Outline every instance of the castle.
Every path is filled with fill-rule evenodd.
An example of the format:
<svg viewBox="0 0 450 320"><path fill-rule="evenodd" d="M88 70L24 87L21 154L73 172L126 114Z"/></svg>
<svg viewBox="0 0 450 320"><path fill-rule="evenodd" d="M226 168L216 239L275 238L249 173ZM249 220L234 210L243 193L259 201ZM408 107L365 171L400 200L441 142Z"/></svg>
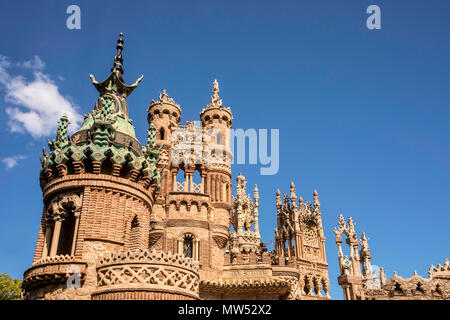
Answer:
<svg viewBox="0 0 450 320"><path fill-rule="evenodd" d="M138 85L142 77L131 85L125 85L123 77L123 34L117 42L117 51L111 73L105 81L99 82L91 75L92 82L100 96L78 131L68 137L68 117L64 116L59 120L56 138L49 143L49 153L44 147L40 177L44 205L33 263L25 272L22 289L23 299L81 299L104 300L127 299L169 299L173 300L210 299L302 299L330 300L328 269L318 192L314 190L312 203L297 197L293 182L288 195L282 195L277 189L276 200L277 227L275 231L275 249L269 252L261 240L258 215L259 193L255 184L252 198L247 192L247 181L241 174L236 177L236 195L232 195L230 138L233 116L230 108L224 107L219 95L219 82L214 81L210 102L200 113L200 127L189 121L185 126L180 125L181 107L164 91L148 107L148 137L145 147L136 138L126 99ZM367 286L371 273L367 241L362 239L360 256L355 252L359 244L351 225L340 220L336 238L339 248L339 259L342 275L338 278L346 299L386 298L389 294L385 280L382 288L377 289ZM420 280L422 291L438 298L448 297L449 262L437 269L432 281ZM351 266L341 250L342 232L348 236L351 253ZM398 282L395 278L387 285L395 289ZM361 260L364 266L362 275L358 264ZM406 286L401 284L400 290L407 291Z"/></svg>

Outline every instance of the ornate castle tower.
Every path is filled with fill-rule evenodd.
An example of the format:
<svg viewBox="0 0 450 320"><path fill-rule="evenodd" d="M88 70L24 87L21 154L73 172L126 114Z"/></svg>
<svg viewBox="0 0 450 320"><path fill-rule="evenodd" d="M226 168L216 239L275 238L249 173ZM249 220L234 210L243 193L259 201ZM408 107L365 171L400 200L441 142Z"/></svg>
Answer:
<svg viewBox="0 0 450 320"><path fill-rule="evenodd" d="M214 80L210 102L200 113L200 125L190 122L180 126L181 108L164 90L148 107L147 142L143 147L136 138L126 99L137 86L142 77L129 87L123 81L123 34L117 42L117 50L110 76L100 83L91 75L92 82L100 96L78 131L71 136L67 135L68 119L65 115L60 120L55 140L49 142L50 152L44 148L40 176L44 208L33 263L24 273L23 294L24 299L92 299L97 300L132 299L329 299L329 288L320 205L316 190L313 205L300 199L298 205L293 182L289 198L286 194L283 201L279 190L276 197L278 226L275 231L276 249L269 254L262 243L259 228L259 193L255 184L252 198L246 192L246 179L241 175L237 176L236 197L232 196L230 133L233 117L230 108L224 108L219 95L219 83ZM366 266L371 262L368 250L364 255Z"/></svg>
<svg viewBox="0 0 450 320"><path fill-rule="evenodd" d="M147 144L143 147L136 138L132 121L129 117L126 99L137 86L142 77L130 86L123 84L123 35L120 34L110 76L99 84L91 74L92 83L100 94L92 112L86 115L81 128L71 136L67 136L68 119L64 115L59 123L56 139L49 143L50 153L43 149L42 167L40 177L44 205L41 223L33 264L24 272L23 295L25 299L75 299L198 298L198 266L191 260L169 254L146 251L149 246L150 216L160 184L160 172L157 168L157 160L159 153L155 140L158 132L153 124L149 127ZM165 273L170 279L155 276L162 267L160 260L165 260ZM130 289L136 279L143 283L140 290ZM180 276L184 279L183 288L179 287L180 281L176 281ZM136 276L131 278L123 276L131 272ZM131 267L138 259L140 265Z"/></svg>
<svg viewBox="0 0 450 320"><path fill-rule="evenodd" d="M314 203L304 202L301 196L297 205L297 196L295 190L295 185L291 181L290 191L290 195L284 195L283 201L279 189L276 194L277 220L277 227L275 230L275 249L272 256L274 261L274 273L276 275L282 275L288 270L285 268L292 268L291 274L298 273L296 277L298 280L297 299L330 298L328 294L329 290L328 267L325 252L325 238L322 225L322 220L320 208L320 204L317 191L314 191Z"/></svg>
<svg viewBox="0 0 450 320"><path fill-rule="evenodd" d="M236 194L233 198L232 207L232 230L220 279L202 280L200 284L200 289L204 296L210 299L232 299L237 300L260 299L271 299L275 300L288 298L290 292L294 286L293 282L297 279L291 279L289 272L283 274L289 277L275 276L271 260L261 241L259 230L259 194L256 184L253 193L253 199L246 192L246 180L240 173L236 180Z"/></svg>
<svg viewBox="0 0 450 320"><path fill-rule="evenodd" d="M149 247L190 257L199 262L201 279L217 278L221 272L224 261L225 246L228 242L231 211L231 154L224 144L225 139L229 136L228 131L231 127L232 116L230 108L223 108L218 95L218 82L214 80L212 101L200 115L202 126L195 126L194 122L187 122L186 126L180 126L181 109L164 90L158 101L152 100L148 109L149 124L154 124L157 134L156 145L161 149L159 167L162 171L161 189L158 193L151 217L152 227ZM196 173L200 179L195 180Z"/></svg>

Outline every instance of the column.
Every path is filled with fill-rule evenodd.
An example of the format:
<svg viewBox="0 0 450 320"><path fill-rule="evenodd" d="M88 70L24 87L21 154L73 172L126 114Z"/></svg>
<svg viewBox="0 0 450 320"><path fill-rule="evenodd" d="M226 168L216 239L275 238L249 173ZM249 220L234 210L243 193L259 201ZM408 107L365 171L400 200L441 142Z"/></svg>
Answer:
<svg viewBox="0 0 450 320"><path fill-rule="evenodd" d="M296 234L294 244L294 248L296 255L298 258L302 258L301 245L301 236L300 234Z"/></svg>
<svg viewBox="0 0 450 320"><path fill-rule="evenodd" d="M63 219L60 215L57 215L54 217L55 221L54 229L52 239L50 252L50 256L56 256L57 252L62 223Z"/></svg>
<svg viewBox="0 0 450 320"><path fill-rule="evenodd" d="M338 258L340 270L340 274L343 274L343 264L344 266L343 259L343 255L342 246L342 242L337 242L338 248Z"/></svg>
<svg viewBox="0 0 450 320"><path fill-rule="evenodd" d="M350 255L352 270L352 275L358 275L359 265L357 261L356 260L353 244L351 243L349 244L350 250Z"/></svg>
<svg viewBox="0 0 450 320"><path fill-rule="evenodd" d="M177 183L176 179L177 173L176 171L172 171L172 190L173 192L177 191Z"/></svg>
<svg viewBox="0 0 450 320"><path fill-rule="evenodd" d="M222 185L221 192L222 190L221 195L221 201L225 202L226 200L226 194L227 194L225 181L223 180L221 180Z"/></svg>
<svg viewBox="0 0 450 320"><path fill-rule="evenodd" d="M216 201L220 201L220 176L218 175L216 175L215 184L215 197Z"/></svg>
<svg viewBox="0 0 450 320"><path fill-rule="evenodd" d="M179 240L178 238L177 242L178 248L178 253L179 255L183 255L183 240Z"/></svg>
<svg viewBox="0 0 450 320"><path fill-rule="evenodd" d="M80 212L76 212L74 213L75 219L75 223L73 239L72 241L71 256L74 256L75 254L76 245L77 239L78 229L80 218Z"/></svg>
<svg viewBox="0 0 450 320"><path fill-rule="evenodd" d="M325 240L321 240L321 244L322 258L324 260L322 260L325 264L326 262L326 257L325 244Z"/></svg>
<svg viewBox="0 0 450 320"><path fill-rule="evenodd" d="M51 239L53 226L51 222L47 222L45 232L44 244L43 248L42 257L43 258L47 257L49 253L49 247L51 244Z"/></svg>
<svg viewBox="0 0 450 320"><path fill-rule="evenodd" d="M288 258L292 257L291 256L291 240L289 237L287 240L287 244Z"/></svg>
<svg viewBox="0 0 450 320"><path fill-rule="evenodd" d="M255 233L259 234L259 218L258 207L255 207L254 214L254 229Z"/></svg>
<svg viewBox="0 0 450 320"><path fill-rule="evenodd" d="M201 191L199 192L204 193L205 193L205 188L206 176L203 172L201 175Z"/></svg>
<svg viewBox="0 0 450 320"><path fill-rule="evenodd" d="M211 201L215 201L215 175L211 175L210 180L210 191Z"/></svg>
<svg viewBox="0 0 450 320"><path fill-rule="evenodd" d="M199 240L197 239L195 239L193 245L193 259L199 261Z"/></svg>
<svg viewBox="0 0 450 320"><path fill-rule="evenodd" d="M185 179L184 188L184 192L188 192L189 182L189 174L185 172Z"/></svg>

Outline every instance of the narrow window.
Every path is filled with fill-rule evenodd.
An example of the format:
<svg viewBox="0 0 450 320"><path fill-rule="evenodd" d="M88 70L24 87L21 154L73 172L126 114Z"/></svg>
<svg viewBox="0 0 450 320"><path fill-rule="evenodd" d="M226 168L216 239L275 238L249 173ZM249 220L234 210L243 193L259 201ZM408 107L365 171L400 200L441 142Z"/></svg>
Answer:
<svg viewBox="0 0 450 320"><path fill-rule="evenodd" d="M140 239L139 220L137 216L136 214L131 221L130 235L130 239L129 248L132 249L136 249L140 247Z"/></svg>
<svg viewBox="0 0 450 320"><path fill-rule="evenodd" d="M193 240L192 236L188 235L187 234L184 238L183 245L183 255L186 257L193 258Z"/></svg>
<svg viewBox="0 0 450 320"><path fill-rule="evenodd" d="M57 255L71 255L72 245L74 235L75 227L75 218L72 210L68 210L68 214L62 223L59 240L57 250Z"/></svg>

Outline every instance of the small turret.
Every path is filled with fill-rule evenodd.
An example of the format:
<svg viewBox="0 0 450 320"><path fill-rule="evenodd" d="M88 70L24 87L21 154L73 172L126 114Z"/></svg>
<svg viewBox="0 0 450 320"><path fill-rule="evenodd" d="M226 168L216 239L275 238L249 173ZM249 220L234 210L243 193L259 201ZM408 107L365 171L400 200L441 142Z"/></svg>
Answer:
<svg viewBox="0 0 450 320"><path fill-rule="evenodd" d="M217 80L214 80L212 91L212 95L210 99L210 104L200 112L200 118L203 129L211 129L219 131L215 133L216 137L216 143L225 146L229 146L229 129L231 129L233 116L230 108L223 107L222 101L219 96L219 84Z"/></svg>
<svg viewBox="0 0 450 320"><path fill-rule="evenodd" d="M152 100L147 110L148 114L148 124L153 123L155 126L157 134L157 143L171 144L171 133L173 128L180 125L181 113L181 109L179 105L175 103L173 99L169 97L165 88L162 93L160 93L157 100Z"/></svg>

